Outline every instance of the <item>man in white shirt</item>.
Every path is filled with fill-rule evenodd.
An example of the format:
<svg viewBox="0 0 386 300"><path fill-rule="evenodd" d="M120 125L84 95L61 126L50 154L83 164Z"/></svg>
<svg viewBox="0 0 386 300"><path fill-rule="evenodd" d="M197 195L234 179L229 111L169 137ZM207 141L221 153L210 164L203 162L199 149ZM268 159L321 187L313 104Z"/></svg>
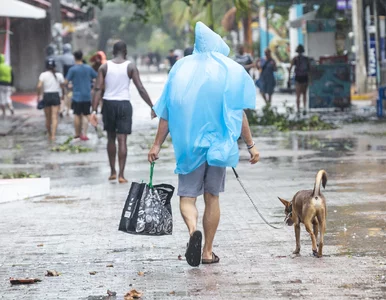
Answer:
<svg viewBox="0 0 386 300"><path fill-rule="evenodd" d="M119 183L128 183L124 176L124 170L126 162L127 152L127 135L131 134L132 120L132 108L130 100L130 92L129 90L131 81L133 81L142 99L152 108L153 104L149 96L140 79L139 72L136 66L126 59L127 53L127 48L124 42L120 41L114 44L113 49L114 58L101 66L98 71L98 75L95 88L95 92L92 103L92 111L91 122L93 126L97 126L97 109L101 99L101 90L104 90L103 97L103 108L102 112L103 118L104 128L107 132L108 138L107 150L110 164L111 172L109 180L117 180L117 173L115 168L116 154L116 140L118 140L118 152L119 170L118 179ZM156 115L151 110L153 119Z"/></svg>

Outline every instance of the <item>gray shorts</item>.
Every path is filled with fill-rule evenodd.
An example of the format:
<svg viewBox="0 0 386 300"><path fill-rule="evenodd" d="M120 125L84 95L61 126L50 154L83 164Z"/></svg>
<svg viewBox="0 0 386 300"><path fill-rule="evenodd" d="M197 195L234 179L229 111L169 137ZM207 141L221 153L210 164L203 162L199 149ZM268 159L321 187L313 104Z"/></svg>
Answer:
<svg viewBox="0 0 386 300"><path fill-rule="evenodd" d="M188 174L179 174L178 196L195 198L207 192L215 196L218 196L220 192L224 192L225 182L226 168L222 167L218 167L210 166L206 162L192 172Z"/></svg>

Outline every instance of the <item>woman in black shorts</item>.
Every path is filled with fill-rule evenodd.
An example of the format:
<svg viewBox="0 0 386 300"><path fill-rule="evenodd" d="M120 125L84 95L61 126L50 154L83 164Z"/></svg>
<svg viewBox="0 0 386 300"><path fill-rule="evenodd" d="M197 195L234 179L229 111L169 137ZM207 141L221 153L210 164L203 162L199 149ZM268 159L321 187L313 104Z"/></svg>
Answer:
<svg viewBox="0 0 386 300"><path fill-rule="evenodd" d="M295 65L295 81L296 95L297 113L300 114L300 98L303 94L303 115L307 114L306 113L307 95L308 83L309 79L310 65L308 57L304 56L303 54L305 51L303 45L299 45L296 50L298 54L291 62L291 66L289 72L290 75L292 70Z"/></svg>
<svg viewBox="0 0 386 300"><path fill-rule="evenodd" d="M64 79L63 75L55 70L56 65L54 59L51 58L46 60L46 71L40 74L38 83L37 87L38 101L42 98L44 105L44 109L46 120L46 126L49 140L54 141L56 138L56 133L58 121L58 115L60 107L61 100L64 94Z"/></svg>

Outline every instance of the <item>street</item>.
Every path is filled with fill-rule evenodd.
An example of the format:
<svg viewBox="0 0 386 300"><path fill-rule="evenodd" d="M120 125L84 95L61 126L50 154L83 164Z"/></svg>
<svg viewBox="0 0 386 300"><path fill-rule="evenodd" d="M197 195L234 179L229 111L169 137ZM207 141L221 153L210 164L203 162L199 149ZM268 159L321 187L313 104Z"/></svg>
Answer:
<svg viewBox="0 0 386 300"><path fill-rule="evenodd" d="M230 168L227 173L226 191L221 197L221 221L215 240L215 252L220 258L220 264L193 268L186 263L184 256L188 233L179 212L178 196L173 196L174 232L172 236L152 237L129 235L118 231L118 224L130 185L107 181L109 170L106 148L106 138L98 139L93 128L89 128L90 140L81 144L93 149L87 153L51 152L52 145L46 139L43 111L25 107L16 111L16 117L24 120L9 135L0 138L0 168L2 172L27 171L51 178L51 194L46 196L0 204L0 299L120 299L133 288L143 292L143 299L386 299L386 293L386 172L386 123L364 123L340 124L339 128L331 131L282 133L259 128L252 130L261 159L257 165L249 165L247 148L240 143L240 162L237 168L239 175L258 207L269 221L280 226L284 218L284 207L276 197L280 196L290 201L295 193L302 189L312 189L317 171L324 168L328 174L328 181L324 194L327 200L327 230L325 238L324 257L318 259L312 256L311 239L301 224L301 256L291 254L295 247L295 236L292 226L277 230L269 227L262 221L233 175ZM151 120L149 109L133 87L133 133L128 139L128 155L125 176L130 181L148 181L149 169L147 154L156 133L157 120ZM171 140L167 139L155 168L154 183L169 183L177 187L177 177L173 172L175 164ZM161 95L166 76L146 74L141 76L153 102ZM74 134L71 116L59 120L57 143L61 143ZM294 95L273 95L273 105L281 108L285 99L289 105L295 105ZM10 285L9 277L21 278L32 277L43 281L30 285ZM46 270L55 270L61 274L57 277L45 277ZM203 198L198 198L200 218L203 214ZM117 297L108 297L106 290L117 291ZM263 99L257 95L257 108L263 107Z"/></svg>

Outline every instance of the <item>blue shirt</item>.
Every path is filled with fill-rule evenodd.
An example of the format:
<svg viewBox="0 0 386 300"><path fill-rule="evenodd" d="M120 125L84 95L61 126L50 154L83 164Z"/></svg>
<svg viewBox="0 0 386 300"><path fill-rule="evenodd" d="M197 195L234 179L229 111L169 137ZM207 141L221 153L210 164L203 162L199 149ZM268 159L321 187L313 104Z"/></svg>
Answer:
<svg viewBox="0 0 386 300"><path fill-rule="evenodd" d="M85 64L77 64L70 68L66 77L68 81L72 82L73 86L73 95L72 100L76 102L91 102L91 88L92 80L97 77L97 73L89 66Z"/></svg>

